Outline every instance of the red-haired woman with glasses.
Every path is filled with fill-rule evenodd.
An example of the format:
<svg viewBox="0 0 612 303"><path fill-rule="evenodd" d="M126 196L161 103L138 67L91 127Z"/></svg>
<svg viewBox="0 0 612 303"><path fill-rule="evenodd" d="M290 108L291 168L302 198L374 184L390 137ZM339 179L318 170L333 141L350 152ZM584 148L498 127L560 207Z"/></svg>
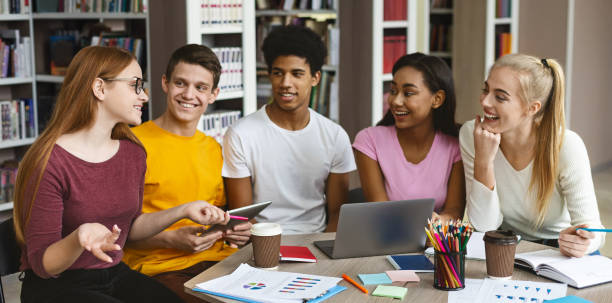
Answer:
<svg viewBox="0 0 612 303"><path fill-rule="evenodd" d="M29 149L21 162L16 183L14 216L17 238L22 246L21 269L25 271L21 296L22 302L179 302L179 298L161 284L131 269L121 261L124 243L129 240L140 240L154 235L176 221L187 218L201 224L227 223L229 215L202 200L159 212L143 214L141 210L144 177L146 169L146 151L127 126L141 124L142 105L149 99L143 90L142 71L132 54L116 48L94 46L85 48L76 55L69 66L50 121L46 129Z"/></svg>

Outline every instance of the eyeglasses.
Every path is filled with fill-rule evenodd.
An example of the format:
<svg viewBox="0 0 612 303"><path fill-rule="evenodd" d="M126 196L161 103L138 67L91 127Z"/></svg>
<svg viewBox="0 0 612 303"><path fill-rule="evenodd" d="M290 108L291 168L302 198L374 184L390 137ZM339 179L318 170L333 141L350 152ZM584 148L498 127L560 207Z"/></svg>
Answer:
<svg viewBox="0 0 612 303"><path fill-rule="evenodd" d="M101 78L102 80L107 81L136 81L136 83L132 85L135 89L135 92L138 96L144 89L144 81L142 78L136 77L132 77L134 78Z"/></svg>

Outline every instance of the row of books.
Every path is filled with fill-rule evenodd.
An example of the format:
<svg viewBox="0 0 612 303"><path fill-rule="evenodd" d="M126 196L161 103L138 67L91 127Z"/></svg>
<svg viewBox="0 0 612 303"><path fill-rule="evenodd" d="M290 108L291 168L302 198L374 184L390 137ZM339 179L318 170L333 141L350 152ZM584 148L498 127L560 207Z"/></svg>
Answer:
<svg viewBox="0 0 612 303"><path fill-rule="evenodd" d="M17 140L35 137L34 108L32 99L16 99L18 100L0 101L0 122L2 133L0 141Z"/></svg>
<svg viewBox="0 0 612 303"><path fill-rule="evenodd" d="M242 52L242 48L238 47L222 47L220 48L212 48L212 50L217 56L221 64L222 70L220 77L218 86L222 92L241 91L243 88L243 73Z"/></svg>
<svg viewBox="0 0 612 303"><path fill-rule="evenodd" d="M384 0L383 17L383 21L403 20L407 20L407 0Z"/></svg>
<svg viewBox="0 0 612 303"><path fill-rule="evenodd" d="M510 33L504 32L502 33L498 33L497 32L495 42L496 40L495 47L495 57L496 59L507 54L513 53L512 52L512 34Z"/></svg>
<svg viewBox="0 0 612 303"><path fill-rule="evenodd" d="M55 75L64 75L73 57L81 48L91 45L97 45L118 47L129 51L136 57L142 68L146 67L144 56L145 43L143 39L132 37L124 32L110 32L104 33L100 36L85 37L77 30L59 30L49 37L49 58L50 74Z"/></svg>
<svg viewBox="0 0 612 303"><path fill-rule="evenodd" d="M506 18L511 17L511 10L512 0L496 0L496 18Z"/></svg>
<svg viewBox="0 0 612 303"><path fill-rule="evenodd" d="M14 161L5 161L0 167L0 203L4 203L13 201L14 189L17 171L17 167L18 163Z"/></svg>
<svg viewBox="0 0 612 303"><path fill-rule="evenodd" d="M431 0L431 8L452 8L453 6L453 0Z"/></svg>
<svg viewBox="0 0 612 303"><path fill-rule="evenodd" d="M240 25L242 24L243 14L243 0L201 0L201 17L203 26L217 26Z"/></svg>
<svg viewBox="0 0 612 303"><path fill-rule="evenodd" d="M257 9L274 9L287 10L298 9L305 10L309 9L316 10L320 10L324 9L329 10L335 10L334 0L257 0L256 4Z"/></svg>
<svg viewBox="0 0 612 303"><path fill-rule="evenodd" d="M0 31L0 77L4 78L9 77L30 77L32 74L32 64L31 39L28 37L21 37L19 29L4 29Z"/></svg>
<svg viewBox="0 0 612 303"><path fill-rule="evenodd" d="M0 0L0 14L26 14L30 12L30 6L29 4L31 0Z"/></svg>
<svg viewBox="0 0 612 303"><path fill-rule="evenodd" d="M405 35L390 35L384 36L383 47L383 73L387 74L392 72L392 67L396 60L407 52L407 41Z"/></svg>
<svg viewBox="0 0 612 303"><path fill-rule="evenodd" d="M434 51L447 52L451 51L452 41L452 25L448 24L430 24L430 51Z"/></svg>
<svg viewBox="0 0 612 303"><path fill-rule="evenodd" d="M277 27L288 25L304 26L310 28L322 38L327 47L328 53L326 64L335 66L339 65L340 30L335 24L335 20L331 19L321 21L306 17L286 16L274 16L272 17L263 17L259 19L256 31L256 52L257 62L265 62L261 46L263 45L263 41L268 34Z"/></svg>
<svg viewBox="0 0 612 303"><path fill-rule="evenodd" d="M229 127L238 120L241 116L241 111L213 111L213 112L204 114L200 119L198 125L198 129L216 140L221 144L223 140L223 136Z"/></svg>
<svg viewBox="0 0 612 303"><path fill-rule="evenodd" d="M323 71L321 77L321 79L318 85L312 88L310 99L309 107L321 114L337 121L338 115L338 87L334 76L331 72Z"/></svg>
<svg viewBox="0 0 612 303"><path fill-rule="evenodd" d="M91 45L95 45L108 46L122 48L128 51L134 55L137 59L141 66L145 66L143 58L144 40L140 38L131 37L126 34L128 33L118 32L114 33L105 33L101 36L93 36L91 40Z"/></svg>
<svg viewBox="0 0 612 303"><path fill-rule="evenodd" d="M72 13L76 12L89 13L143 13L147 11L148 7L148 0L36 0L34 10L39 13L46 12L67 12Z"/></svg>

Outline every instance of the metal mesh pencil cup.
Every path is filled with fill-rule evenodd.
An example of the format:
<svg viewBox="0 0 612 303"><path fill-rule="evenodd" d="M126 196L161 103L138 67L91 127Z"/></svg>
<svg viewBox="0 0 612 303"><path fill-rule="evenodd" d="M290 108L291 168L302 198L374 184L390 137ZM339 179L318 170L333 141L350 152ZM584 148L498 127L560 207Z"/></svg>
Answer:
<svg viewBox="0 0 612 303"><path fill-rule="evenodd" d="M445 252L434 250L434 281L433 286L438 289L443 290L462 290L465 286L465 262L466 250L462 250L458 252Z"/></svg>

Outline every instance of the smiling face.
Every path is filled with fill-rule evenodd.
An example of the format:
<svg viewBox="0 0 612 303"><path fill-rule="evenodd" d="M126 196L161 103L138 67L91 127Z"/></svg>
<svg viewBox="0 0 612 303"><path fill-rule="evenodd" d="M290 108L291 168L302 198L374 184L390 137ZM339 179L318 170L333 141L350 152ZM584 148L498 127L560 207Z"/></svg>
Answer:
<svg viewBox="0 0 612 303"><path fill-rule="evenodd" d="M137 78L142 79L142 72L140 67L136 61L132 61L128 66L112 79L126 79L124 80L116 80L104 81L104 93L102 98L101 109L106 112L109 117L119 123L126 123L132 125L138 125L141 123L142 109L143 104L148 101L148 95L143 91L136 95Z"/></svg>
<svg viewBox="0 0 612 303"><path fill-rule="evenodd" d="M309 103L312 87L318 84L321 75L319 70L313 76L310 67L305 58L291 55L287 56L280 56L275 59L271 67L269 76L272 86L274 102L279 108L285 111L291 112L302 109L306 109Z"/></svg>
<svg viewBox="0 0 612 303"><path fill-rule="evenodd" d="M515 130L526 125L530 126L533 120L533 116L540 107L533 102L529 107L520 96L520 87L519 76L517 72L507 67L499 67L491 70L490 74L484 85L483 91L480 98L480 103L484 112L484 119L483 126L493 133L503 133Z"/></svg>
<svg viewBox="0 0 612 303"><path fill-rule="evenodd" d="M388 100L390 110L395 120L395 126L399 129L404 129L409 128L427 123L433 126L433 109L440 107L444 101L444 91L432 93L426 85L423 76L422 72L410 66L405 66L397 71L394 75Z"/></svg>
<svg viewBox="0 0 612 303"><path fill-rule="evenodd" d="M213 89L213 74L202 66L183 62L179 62L175 67L169 80L166 75L162 76L162 88L166 95L168 117L180 123L197 123L206 110L207 106L215 101L220 89L218 88Z"/></svg>

